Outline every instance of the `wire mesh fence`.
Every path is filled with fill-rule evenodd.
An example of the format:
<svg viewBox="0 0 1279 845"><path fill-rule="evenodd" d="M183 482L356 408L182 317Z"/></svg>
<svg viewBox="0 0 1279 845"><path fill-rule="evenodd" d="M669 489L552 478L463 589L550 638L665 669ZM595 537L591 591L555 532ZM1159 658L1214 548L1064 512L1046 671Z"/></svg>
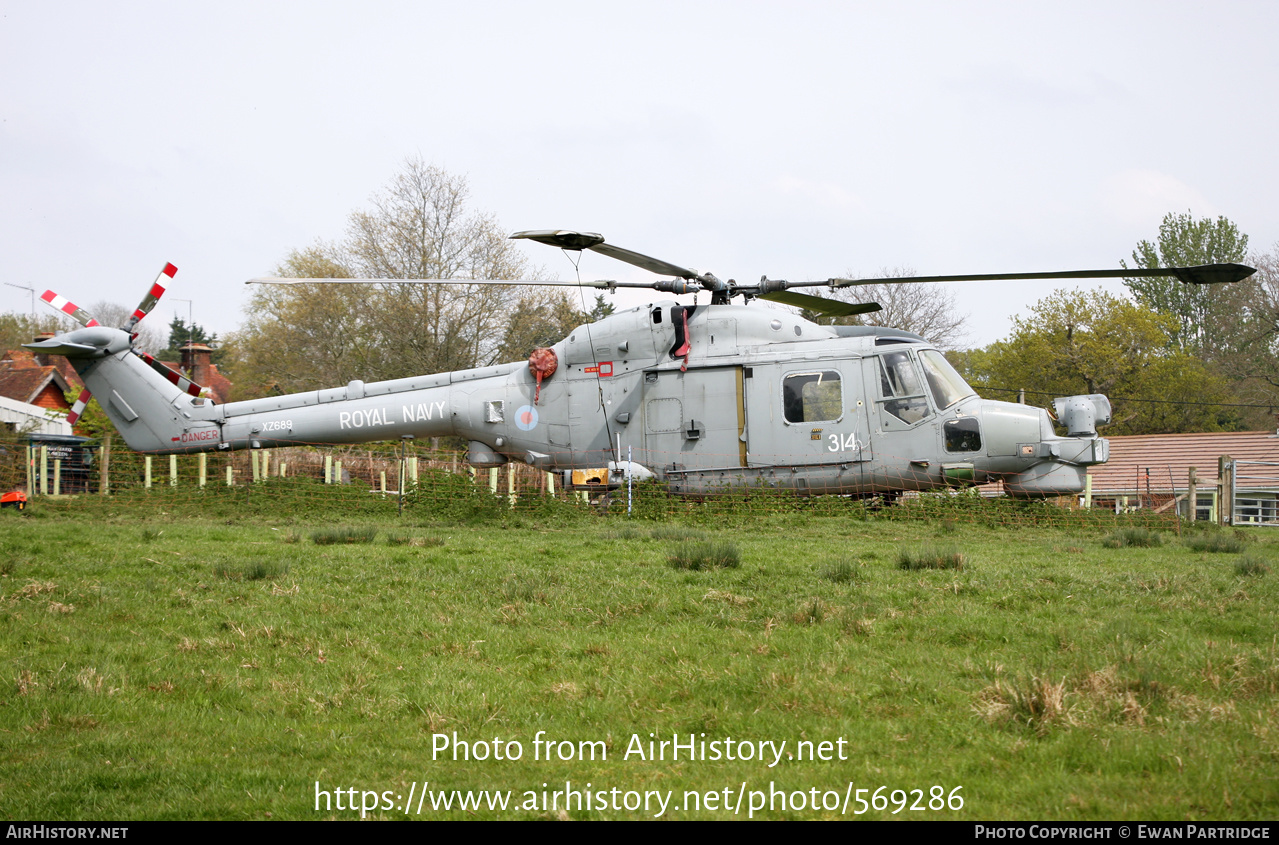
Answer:
<svg viewBox="0 0 1279 845"><path fill-rule="evenodd" d="M341 447L325 445L180 455L145 455L108 443L90 442L81 456L19 444L0 450L0 489L25 492L32 506L44 499L74 506L108 505L113 513L161 507L230 514L273 511L303 514L399 514L438 519L500 518L505 514L590 512L607 517L707 519L796 512L866 518L950 520L996 526L1024 525L1173 527L1181 524L1176 510L1156 507L1134 508L1090 507L1084 496L1064 496L1035 501L1003 496L999 484L892 493L877 492L869 482L864 490L844 479L834 494L817 483L796 488L778 477L802 471L803 465L773 467L707 495L677 495L663 482L625 479L609 490L608 472L589 476L597 481L576 490L560 472L549 472L515 461L493 469L468 466L465 451L396 443ZM902 476L902 487L921 486L918 478ZM680 457L644 455L659 464Z"/></svg>

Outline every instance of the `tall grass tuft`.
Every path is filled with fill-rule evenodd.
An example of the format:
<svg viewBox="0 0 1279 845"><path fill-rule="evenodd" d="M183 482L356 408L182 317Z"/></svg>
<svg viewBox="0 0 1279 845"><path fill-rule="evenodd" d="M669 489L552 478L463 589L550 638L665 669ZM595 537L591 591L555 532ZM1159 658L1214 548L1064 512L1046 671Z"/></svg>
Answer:
<svg viewBox="0 0 1279 845"><path fill-rule="evenodd" d="M668 557L668 565L677 570L692 570L696 571L723 568L738 568L740 564L740 556L736 545L730 542L704 541L690 541L680 544Z"/></svg>
<svg viewBox="0 0 1279 845"><path fill-rule="evenodd" d="M1237 560L1235 564L1235 571L1237 575L1244 576L1259 576L1267 574L1270 570L1269 565L1263 560L1254 556L1248 555Z"/></svg>
<svg viewBox="0 0 1279 845"><path fill-rule="evenodd" d="M898 557L898 568L905 570L944 569L963 570L965 566L964 556L955 549L941 549L930 547L925 547L915 552L904 550L900 551Z"/></svg>
<svg viewBox="0 0 1279 845"><path fill-rule="evenodd" d="M1007 721L1031 728L1039 735L1044 735L1055 725L1070 725L1073 720L1067 702L1065 680L1055 683L1045 678L1032 677L1028 679L1016 680L997 679L993 685L985 689L980 695L978 710L992 721Z"/></svg>
<svg viewBox="0 0 1279 845"><path fill-rule="evenodd" d="M820 578L839 584L846 584L855 582L860 575L858 565L849 560L840 560L823 568L820 573Z"/></svg>
<svg viewBox="0 0 1279 845"><path fill-rule="evenodd" d="M810 625L820 625L829 613L829 606L819 597L812 597L800 603L792 618L797 624Z"/></svg>
<svg viewBox="0 0 1279 845"><path fill-rule="evenodd" d="M1125 528L1114 532L1103 540L1102 544L1108 548L1147 547L1158 547L1162 545L1163 539L1159 533L1145 528Z"/></svg>
<svg viewBox="0 0 1279 845"><path fill-rule="evenodd" d="M377 537L377 529L372 527L359 528L347 527L345 528L332 528L319 530L312 533L311 538L315 544L320 545L355 544L370 543Z"/></svg>
<svg viewBox="0 0 1279 845"><path fill-rule="evenodd" d="M1193 537L1186 540L1186 546L1196 552L1219 553L1238 553L1243 551L1245 545L1243 540L1239 537L1224 533L1214 533L1199 537Z"/></svg>

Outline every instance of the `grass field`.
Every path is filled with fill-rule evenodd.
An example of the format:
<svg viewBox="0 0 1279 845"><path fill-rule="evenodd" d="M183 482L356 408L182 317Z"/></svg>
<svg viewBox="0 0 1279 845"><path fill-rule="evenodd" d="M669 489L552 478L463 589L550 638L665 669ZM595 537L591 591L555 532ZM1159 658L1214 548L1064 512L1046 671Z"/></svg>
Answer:
<svg viewBox="0 0 1279 845"><path fill-rule="evenodd" d="M1279 811L1279 535L1266 529L1177 534L1091 525L1001 528L962 518L900 520L885 512L778 513L726 520L646 521L581 513L367 514L224 505L167 507L158 495L148 509L97 499L35 503L24 515L0 513L0 805L8 819L306 819L368 816L390 818L803 818L854 816L877 818L1014 819L1273 819ZM676 737L679 759L649 759L649 745ZM454 789L481 803L460 810ZM484 803L509 790L505 811Z"/></svg>

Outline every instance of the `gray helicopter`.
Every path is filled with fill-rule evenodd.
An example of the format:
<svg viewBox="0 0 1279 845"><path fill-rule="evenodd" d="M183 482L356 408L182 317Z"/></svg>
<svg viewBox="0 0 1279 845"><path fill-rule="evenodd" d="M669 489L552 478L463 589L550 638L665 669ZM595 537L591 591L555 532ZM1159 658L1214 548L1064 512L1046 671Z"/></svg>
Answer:
<svg viewBox="0 0 1279 845"><path fill-rule="evenodd" d="M710 292L709 305L660 299L579 327L551 347L534 350L527 361L293 394L218 405L200 396L200 387L133 347L134 327L155 305L176 268L168 264L125 327L108 329L51 291L43 297L84 327L26 347L68 357L88 387L73 410L73 423L91 392L134 451L163 454L452 436L466 440L471 465L492 468L514 459L544 469L616 484L621 468L643 467L676 494L707 495L733 487L761 485L807 494L882 495L1001 481L1010 496L1039 497L1082 492L1087 467L1107 461L1108 443L1095 429L1111 420L1105 395L1066 396L1053 401L1060 436L1045 409L980 398L933 345L918 335L893 328L821 325L788 312L749 307L751 299L781 302L827 317L880 311L878 303L847 303L795 291L801 287L839 288L884 283L884 279L770 280L739 284L606 243L597 233L539 229L511 235L571 251L592 250L671 279L645 283L620 281L251 279L258 284L360 283L557 284L607 289L644 288L675 295ZM1235 282L1255 272L1241 264L1196 267L894 278L893 283L1170 276L1190 284Z"/></svg>

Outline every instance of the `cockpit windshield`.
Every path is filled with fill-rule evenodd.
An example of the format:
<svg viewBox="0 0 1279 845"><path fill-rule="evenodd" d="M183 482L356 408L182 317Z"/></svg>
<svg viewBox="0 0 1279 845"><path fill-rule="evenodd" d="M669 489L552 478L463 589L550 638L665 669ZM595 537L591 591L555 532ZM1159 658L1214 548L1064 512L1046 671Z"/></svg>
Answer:
<svg viewBox="0 0 1279 845"><path fill-rule="evenodd" d="M949 363L941 353L935 350L921 350L919 356L928 385L936 406L939 410L944 409L967 397L976 393Z"/></svg>

